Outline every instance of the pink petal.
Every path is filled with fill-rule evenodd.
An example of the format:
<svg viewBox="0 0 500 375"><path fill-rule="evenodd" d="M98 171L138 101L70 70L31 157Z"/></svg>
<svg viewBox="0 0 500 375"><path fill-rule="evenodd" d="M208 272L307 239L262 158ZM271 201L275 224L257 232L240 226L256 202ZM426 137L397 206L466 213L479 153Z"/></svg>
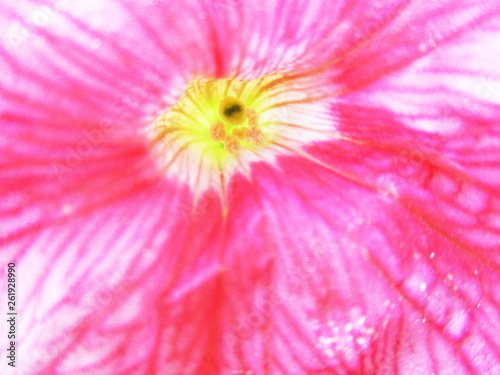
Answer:
<svg viewBox="0 0 500 375"><path fill-rule="evenodd" d="M331 67L330 72L332 84L337 86L341 93L352 92L400 71L419 59L434 53L434 59L442 67L460 66L470 68L470 61L461 59L453 62L447 52L437 57L445 47L452 45L457 49L463 46L464 39L471 41L471 35L477 35L478 31L496 30L499 8L497 4L464 1L447 1L439 3L415 1L394 1L386 5L381 5L377 2L365 1L348 2L332 33L323 43L316 47L313 64L318 64L318 60L322 59ZM485 40L480 38L475 41L484 47ZM469 54L470 50L461 48L462 53ZM475 69L476 75L480 71Z"/></svg>
<svg viewBox="0 0 500 375"><path fill-rule="evenodd" d="M487 49L457 60L463 43L479 44L484 37L467 29L493 29L497 5L454 1L439 9L434 3L400 2L382 9L372 2L210 2L156 3L153 7L94 1L84 6L25 1L13 8L2 6L0 24L10 31L4 35L8 48L0 53L0 66L5 73L0 100L1 118L5 130L0 137L2 262L17 260L22 281L20 288L19 366L25 374L259 373L495 373L498 369L498 250L500 242L498 180L497 96L469 99L476 89L459 87L453 92L442 71L474 80L490 73L497 80L496 65L477 65L488 59ZM254 164L251 182L238 175L229 183L229 216L223 220L218 194L210 190L194 208L192 191L174 181L165 180L149 154L148 143L140 130L178 98L186 81L196 74L223 76L234 74L249 78L290 66L300 72L311 68L311 58L316 64L336 62L313 83L348 94L332 102L332 124L347 140L320 143L306 149L312 156L283 156L277 165ZM52 10L48 25L38 25L40 13L42 5ZM423 86L420 94L414 87L422 75L439 89ZM433 134L444 118L456 120L443 131ZM452 102L456 99L473 101L473 109Z"/></svg>

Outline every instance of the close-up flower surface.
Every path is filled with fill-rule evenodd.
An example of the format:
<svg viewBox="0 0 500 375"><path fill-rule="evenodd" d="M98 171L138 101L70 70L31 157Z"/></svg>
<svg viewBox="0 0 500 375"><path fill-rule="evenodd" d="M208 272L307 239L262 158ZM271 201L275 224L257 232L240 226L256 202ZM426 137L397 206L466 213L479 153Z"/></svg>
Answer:
<svg viewBox="0 0 500 375"><path fill-rule="evenodd" d="M0 346L2 374L120 375L159 374L381 374L423 375L500 374L500 3L496 1L350 0L138 0L134 1L22 0L0 3L0 243L2 316ZM7 272L15 264L16 323L14 352L7 336Z"/></svg>

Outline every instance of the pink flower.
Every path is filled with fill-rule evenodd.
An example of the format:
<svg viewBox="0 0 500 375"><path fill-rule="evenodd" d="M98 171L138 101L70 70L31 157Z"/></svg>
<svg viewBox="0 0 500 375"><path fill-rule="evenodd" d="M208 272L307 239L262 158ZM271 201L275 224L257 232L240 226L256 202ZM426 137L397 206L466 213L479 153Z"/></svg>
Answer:
<svg viewBox="0 0 500 375"><path fill-rule="evenodd" d="M33 0L0 6L0 25L2 29L0 116L0 239L2 270L11 262L16 263L16 374L500 374L500 221L499 28L500 4L492 1L321 1L105 1ZM7 361L7 338L2 335L2 373L15 373ZM7 296L7 284L2 282L2 296Z"/></svg>

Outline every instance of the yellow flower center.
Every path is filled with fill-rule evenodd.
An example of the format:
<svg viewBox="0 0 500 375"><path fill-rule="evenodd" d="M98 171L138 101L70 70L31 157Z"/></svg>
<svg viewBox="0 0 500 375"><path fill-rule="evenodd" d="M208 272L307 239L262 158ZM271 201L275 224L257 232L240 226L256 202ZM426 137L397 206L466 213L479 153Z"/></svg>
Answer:
<svg viewBox="0 0 500 375"><path fill-rule="evenodd" d="M260 113L265 111L270 102L261 88L277 77L273 76L251 81L243 81L235 79L213 79L199 78L190 82L184 94L172 108L157 119L151 129L151 136L161 147L194 153L212 165L222 168L231 160L238 157L241 152L245 150L255 151L264 146L272 139L273 133L270 129L270 122L264 123L259 122Z"/></svg>
<svg viewBox="0 0 500 375"><path fill-rule="evenodd" d="M237 171L242 173L251 179L251 164L256 161L273 162L276 155L283 153L302 153L301 149L302 145L328 138L331 122L327 121L329 108L317 100L322 94L308 76L291 77L282 72L277 72L252 80L246 81L234 78L216 79L203 77L194 79L188 83L186 89L175 104L157 118L147 130L147 134L160 169L166 175L188 184L197 195L209 188L218 187L224 199L225 187L231 175Z"/></svg>

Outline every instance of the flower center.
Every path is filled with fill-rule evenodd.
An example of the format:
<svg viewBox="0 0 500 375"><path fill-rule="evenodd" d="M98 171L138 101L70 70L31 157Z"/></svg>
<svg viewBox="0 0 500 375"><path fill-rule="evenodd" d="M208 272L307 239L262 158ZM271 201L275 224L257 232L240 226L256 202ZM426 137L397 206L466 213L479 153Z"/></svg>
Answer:
<svg viewBox="0 0 500 375"><path fill-rule="evenodd" d="M231 154L237 154L241 147L242 143L245 148L251 148L251 145L258 146L264 144L265 136L258 124L258 113L252 108L247 108L244 103L240 100L231 96L228 96L221 100L219 106L219 111L220 119L210 126L209 131L210 138L215 142L223 142L225 150ZM245 124L247 121L247 126L240 126Z"/></svg>
<svg viewBox="0 0 500 375"><path fill-rule="evenodd" d="M190 82L184 94L174 106L166 113L158 117L151 129L153 139L166 148L198 154L206 162L215 166L223 167L232 160L239 157L242 151L246 150L255 151L265 146L273 136L268 123L263 123L258 119L270 102L260 88L270 81L270 77L252 81L242 81L235 79L210 79L200 78Z"/></svg>
<svg viewBox="0 0 500 375"><path fill-rule="evenodd" d="M185 182L191 186L197 194L211 187L220 186L224 195L224 186L233 172L239 171L250 177L249 165L255 161L264 161L272 162L276 154L298 152L302 145L328 137L321 124L330 127L330 121L323 121L321 114L329 110L317 100L316 86L306 79L300 81L292 80L282 73L273 73L257 79L245 81L234 78L227 79L197 78L189 82L182 96L169 110L159 116L147 130L147 134L150 140L160 168L167 175Z"/></svg>

